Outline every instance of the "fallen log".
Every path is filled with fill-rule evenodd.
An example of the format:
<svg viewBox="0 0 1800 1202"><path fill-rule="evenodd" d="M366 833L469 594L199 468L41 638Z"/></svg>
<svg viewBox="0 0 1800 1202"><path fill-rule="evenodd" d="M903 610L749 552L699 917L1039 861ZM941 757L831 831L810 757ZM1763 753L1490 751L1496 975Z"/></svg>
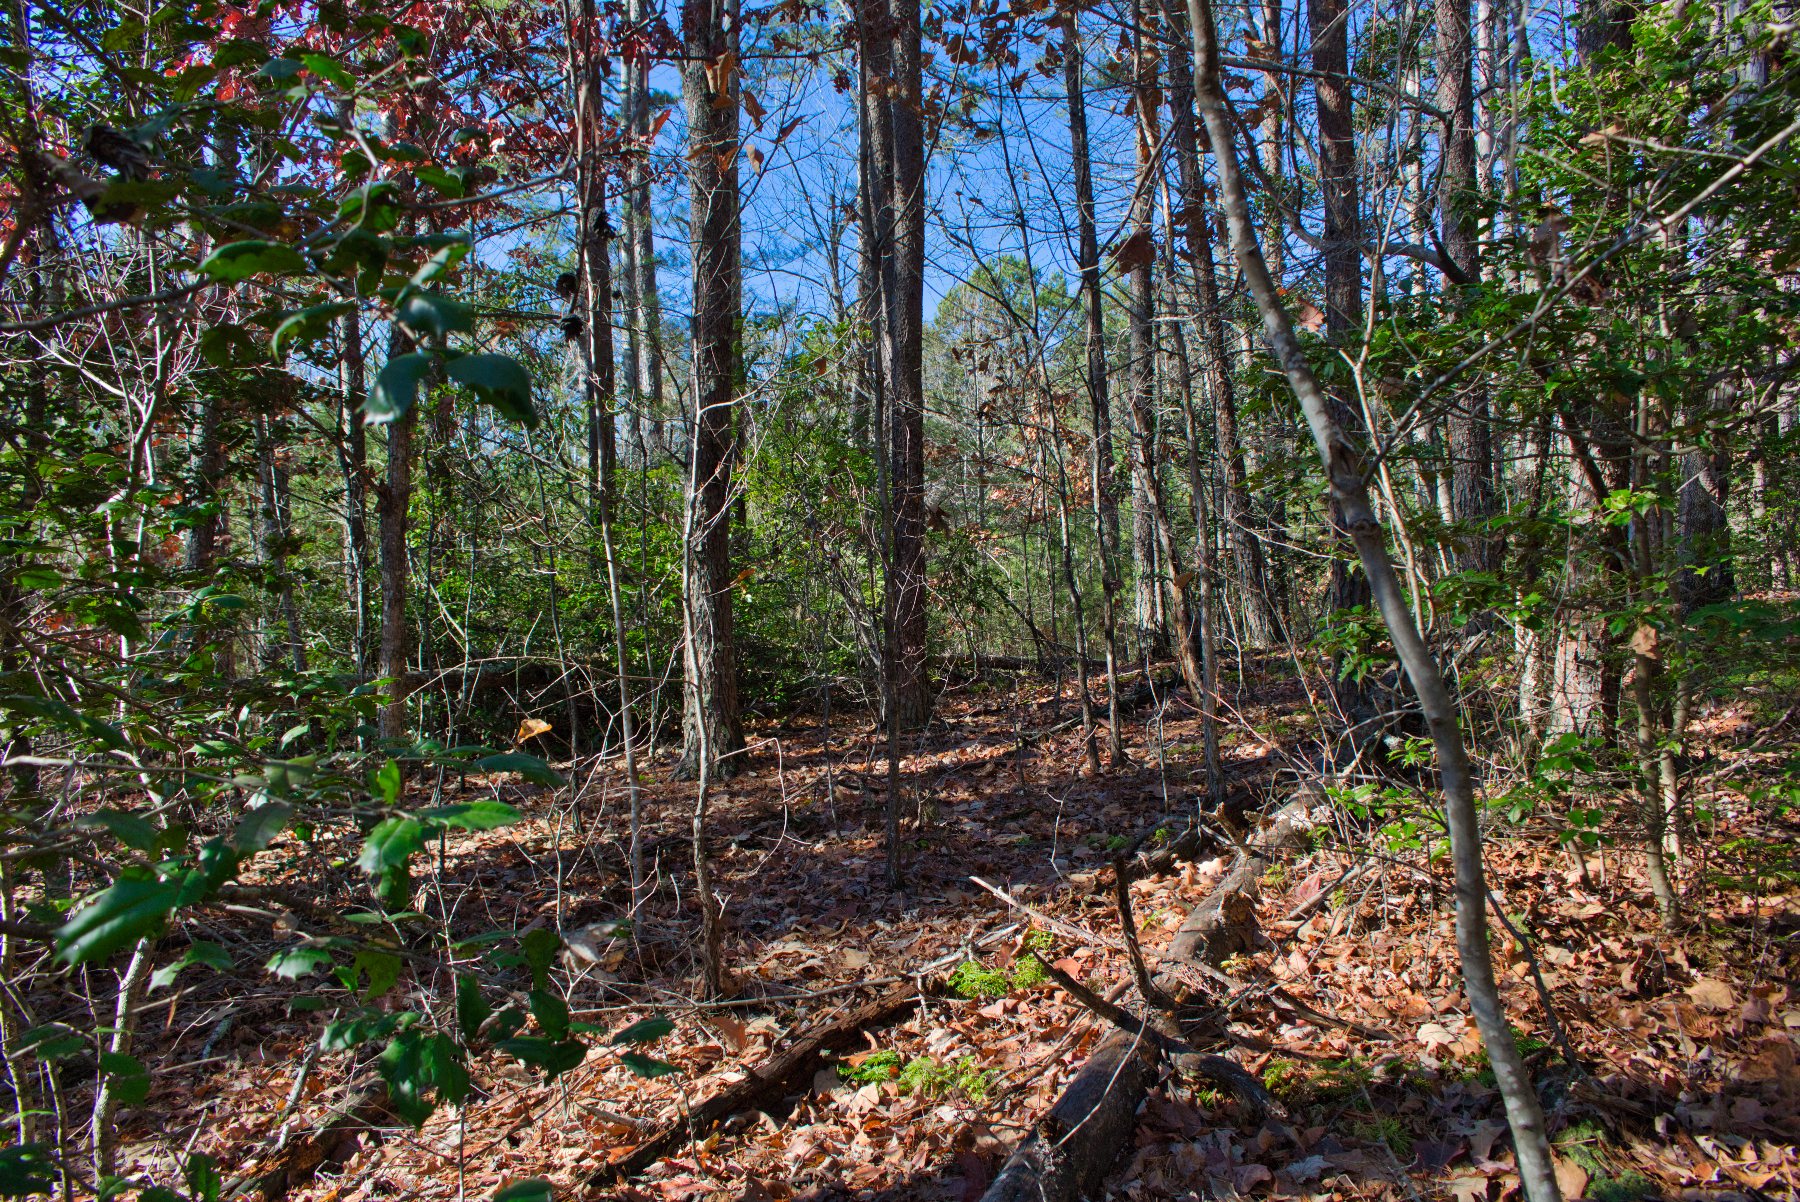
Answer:
<svg viewBox="0 0 1800 1202"><path fill-rule="evenodd" d="M254 1175L237 1182L225 1192L231 1198L254 1188L268 1202L280 1202L295 1190L307 1184L321 1168L342 1166L358 1151L364 1134L399 1122L390 1111L385 1082L377 1080L351 1094L318 1128L289 1142L277 1151L272 1163Z"/></svg>
<svg viewBox="0 0 1800 1202"><path fill-rule="evenodd" d="M1177 1033L1128 1015L1106 1015L1116 1028L1102 1040L1050 1110L1011 1155L980 1202L1068 1202L1095 1191L1121 1153L1130 1147L1137 1111L1153 1079L1160 1053L1173 1052L1177 1063L1225 1081L1254 1098L1248 1074L1233 1074L1219 1057L1196 1058L1176 1050ZM1301 841L1311 828L1315 795L1307 792L1286 805L1246 842L1246 851L1214 892L1192 909L1164 958L1212 963L1212 957L1226 958L1245 936L1241 926L1247 915L1254 931L1254 890L1268 863L1263 857ZM1189 993L1172 973L1158 973L1153 988L1183 1005Z"/></svg>
<svg viewBox="0 0 1800 1202"><path fill-rule="evenodd" d="M589 1186L602 1187L645 1171L659 1160L677 1153L691 1141L701 1138L735 1114L776 1104L824 1066L826 1054L857 1044L863 1030L888 1024L911 1010L930 986L911 978L891 988L874 999L799 1037L788 1047L751 1069L748 1077L701 1102L671 1124L589 1178Z"/></svg>
<svg viewBox="0 0 1800 1202"><path fill-rule="evenodd" d="M1153 1071L1155 1044L1120 1029L1103 1038L1052 1108L1011 1156L985 1193L981 1202L1064 1202L1096 1191L1118 1154L1129 1146L1137 1111Z"/></svg>

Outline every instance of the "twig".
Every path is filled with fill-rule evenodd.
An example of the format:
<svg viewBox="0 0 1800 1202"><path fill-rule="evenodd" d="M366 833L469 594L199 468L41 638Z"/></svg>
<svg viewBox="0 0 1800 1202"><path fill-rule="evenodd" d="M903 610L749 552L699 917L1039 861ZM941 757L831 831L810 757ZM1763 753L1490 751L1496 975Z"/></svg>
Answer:
<svg viewBox="0 0 1800 1202"><path fill-rule="evenodd" d="M1148 970L1139 944L1129 889L1131 880L1128 864L1124 856L1120 855L1114 859L1114 893L1127 953L1138 989L1146 1004L1159 1010L1172 1011L1176 1005L1175 1001L1154 983Z"/></svg>

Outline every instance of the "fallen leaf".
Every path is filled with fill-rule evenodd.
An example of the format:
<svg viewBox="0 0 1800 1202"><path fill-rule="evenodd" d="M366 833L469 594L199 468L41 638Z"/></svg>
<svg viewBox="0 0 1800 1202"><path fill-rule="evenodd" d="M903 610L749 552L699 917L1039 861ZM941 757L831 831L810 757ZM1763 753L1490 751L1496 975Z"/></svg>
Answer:
<svg viewBox="0 0 1800 1202"><path fill-rule="evenodd" d="M1722 982L1706 978L1701 978L1688 987L1686 992L1695 1005L1702 1009L1714 1011L1728 1011L1736 1005L1735 995L1730 986Z"/></svg>
<svg viewBox="0 0 1800 1202"><path fill-rule="evenodd" d="M1583 1196L1589 1180L1589 1173L1573 1160L1566 1157L1556 1156L1554 1160L1554 1174L1563 1197L1567 1199L1578 1199Z"/></svg>

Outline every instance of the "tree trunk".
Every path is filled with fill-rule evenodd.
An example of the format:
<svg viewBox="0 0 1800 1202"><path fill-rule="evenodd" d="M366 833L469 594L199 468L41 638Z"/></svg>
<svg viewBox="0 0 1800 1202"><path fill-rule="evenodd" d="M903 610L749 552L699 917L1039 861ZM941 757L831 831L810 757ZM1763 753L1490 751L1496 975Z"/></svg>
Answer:
<svg viewBox="0 0 1800 1202"><path fill-rule="evenodd" d="M1154 280L1155 242L1152 218L1155 183L1159 168L1157 114L1160 104L1155 67L1143 44L1141 7L1133 0L1133 23L1140 28L1134 36L1134 94L1136 113L1136 180L1128 219L1129 243L1139 248L1130 265L1128 313L1129 330L1127 384L1132 426L1129 458L1133 489L1133 548L1136 565L1136 609L1140 655L1162 659L1169 651L1168 632L1163 613L1161 579L1175 571L1170 564L1159 564L1159 526L1168 523L1157 478L1156 355Z"/></svg>
<svg viewBox="0 0 1800 1202"><path fill-rule="evenodd" d="M1092 427L1089 470L1089 487L1101 568L1103 597L1102 607L1108 691L1108 754L1110 762L1123 765L1125 759L1117 700L1119 655L1117 605L1121 576L1119 569L1119 523L1114 490L1114 457L1107 379L1098 243L1085 107L1084 54L1077 13L1072 10L1064 17L1065 46L1064 65L1077 210L1078 259L1085 318L1085 382L1089 398Z"/></svg>
<svg viewBox="0 0 1800 1202"><path fill-rule="evenodd" d="M354 308L344 316L341 328L339 459L344 488L344 560L347 596L352 624L350 652L355 675L361 680L369 667L370 602L368 584L369 545L367 523L367 439L363 405L368 391L360 311Z"/></svg>
<svg viewBox="0 0 1800 1202"><path fill-rule="evenodd" d="M732 473L737 452L735 398L739 369L740 245L738 170L737 0L686 0L681 13L684 46L683 89L690 131L689 170L692 273L692 348L694 405L684 537L683 602L688 628L684 649L684 747L677 775L717 779L738 769L744 744L737 697L730 556Z"/></svg>
<svg viewBox="0 0 1800 1202"><path fill-rule="evenodd" d="M406 608L409 570L408 535L413 463L419 404L415 404L386 425L386 478L377 490L381 619L379 646L379 672L388 680L379 725L382 739L397 740L405 738L407 723L408 629ZM396 325L389 339L389 358L412 352L412 340Z"/></svg>
<svg viewBox="0 0 1800 1202"><path fill-rule="evenodd" d="M1484 1040L1512 1130L1521 1179L1531 1202L1556 1202L1560 1198L1543 1113L1506 1018L1493 972L1486 920L1488 898L1472 769L1462 740L1457 709L1435 660L1416 627L1387 552L1385 538L1367 494L1360 455L1335 418L1332 403L1317 382L1261 254L1252 224L1221 84L1210 0L1190 0L1198 102L1214 149L1222 204L1231 229L1233 248L1262 320L1268 342L1305 414L1332 492L1337 496L1381 614L1425 716L1437 756L1455 872L1457 942L1467 996Z"/></svg>
<svg viewBox="0 0 1800 1202"><path fill-rule="evenodd" d="M600 151L605 120L599 50L584 41L597 29L593 0L583 0L584 28L571 38L571 76L576 103L576 163L580 221L578 251L581 285L588 299L584 325L584 387L587 423L588 481L590 519L597 527L616 502L617 449L614 422L615 379L611 258L612 231L606 207L606 173Z"/></svg>
<svg viewBox="0 0 1800 1202"><path fill-rule="evenodd" d="M1245 458L1239 438L1234 380L1220 308L1217 272L1200 163L1199 132L1193 116L1192 68L1184 54L1171 54L1166 61L1171 115L1171 137L1177 165L1186 239L1196 285L1196 334L1215 417L1215 440L1224 479L1222 511L1226 536L1240 588L1239 607L1244 641L1254 647L1268 647L1285 637L1269 588L1269 569L1257 531L1248 488ZM1164 0L1166 20L1177 39L1186 39L1187 17L1183 0Z"/></svg>
<svg viewBox="0 0 1800 1202"><path fill-rule="evenodd" d="M1311 0L1309 11L1319 133L1319 156L1325 214L1326 336L1335 346L1346 346L1361 338L1364 321L1358 181L1348 70L1348 16L1346 0ZM1355 572L1350 558L1355 553L1339 500L1334 495L1327 500L1328 518L1340 550L1331 561L1327 590L1327 609L1335 614L1370 602L1367 578ZM1334 422L1354 439L1367 430L1358 407L1336 390L1331 395ZM1353 688L1341 700L1352 719L1360 718L1360 690Z"/></svg>
<svg viewBox="0 0 1800 1202"><path fill-rule="evenodd" d="M1436 0L1438 69L1437 104L1443 114L1438 195L1442 247L1453 274L1448 286L1460 289L1475 288L1481 279L1476 217L1480 200L1477 187L1471 17L1469 0ZM1457 560L1462 571L1489 571L1497 567L1498 542L1489 531L1470 528L1489 521L1497 512L1488 394L1479 379L1464 390L1464 398L1448 415L1448 436L1451 467L1450 506L1452 521L1460 527Z"/></svg>
<svg viewBox="0 0 1800 1202"><path fill-rule="evenodd" d="M891 139L893 173L887 199L892 210L893 252L882 260L882 280L885 302L883 370L888 404L892 541L893 700L898 727L907 731L923 727L931 716L930 682L927 672L927 597L924 491L924 404L922 370L925 209L924 145L921 112L921 37L919 0L890 0L892 82L884 98Z"/></svg>

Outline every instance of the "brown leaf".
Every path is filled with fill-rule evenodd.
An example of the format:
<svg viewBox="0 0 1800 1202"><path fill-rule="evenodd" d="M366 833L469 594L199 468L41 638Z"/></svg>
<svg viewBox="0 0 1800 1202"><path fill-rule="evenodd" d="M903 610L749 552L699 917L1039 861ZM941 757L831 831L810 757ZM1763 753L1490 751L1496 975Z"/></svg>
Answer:
<svg viewBox="0 0 1800 1202"><path fill-rule="evenodd" d="M1554 1174L1560 1190L1564 1198L1577 1199L1583 1196L1589 1180L1589 1173L1573 1160L1567 1157L1557 1156L1554 1160Z"/></svg>
<svg viewBox="0 0 1800 1202"><path fill-rule="evenodd" d="M767 112L760 103L754 93L746 89L741 94L741 98L744 109L751 117L759 130L762 126Z"/></svg>
<svg viewBox="0 0 1800 1202"><path fill-rule="evenodd" d="M1695 1005L1702 1009L1714 1011L1728 1011L1736 1005L1735 995L1729 985L1719 981L1706 978L1701 978L1688 987L1686 992Z"/></svg>
<svg viewBox="0 0 1800 1202"><path fill-rule="evenodd" d="M1116 270L1122 274L1153 262L1155 258L1155 239L1149 231L1139 230L1128 237L1112 252Z"/></svg>
<svg viewBox="0 0 1800 1202"><path fill-rule="evenodd" d="M515 735L515 743L523 743L530 739L548 732L552 729L552 724L541 719L528 717L521 721Z"/></svg>

